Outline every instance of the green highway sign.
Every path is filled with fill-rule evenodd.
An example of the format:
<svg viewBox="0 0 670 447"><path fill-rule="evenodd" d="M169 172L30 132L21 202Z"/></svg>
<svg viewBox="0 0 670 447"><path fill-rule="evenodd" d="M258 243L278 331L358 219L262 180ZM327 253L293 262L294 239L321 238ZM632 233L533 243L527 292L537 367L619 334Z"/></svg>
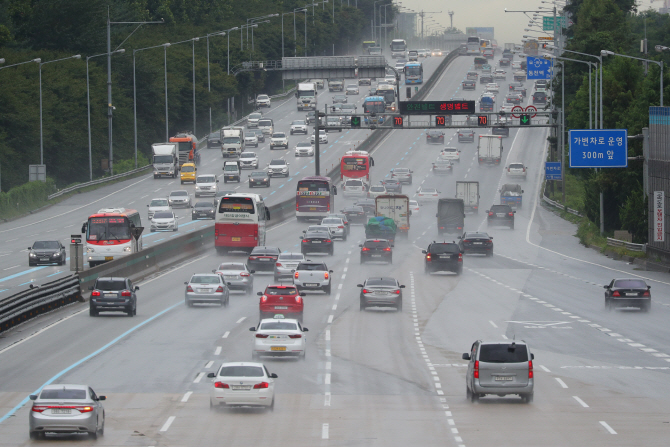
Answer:
<svg viewBox="0 0 670 447"><path fill-rule="evenodd" d="M530 125L531 123L531 121L530 114L521 114L520 117L520 121L519 125Z"/></svg>
<svg viewBox="0 0 670 447"><path fill-rule="evenodd" d="M543 17L543 30L546 31L553 31L554 29L554 17L552 16L547 16ZM565 28L566 28L566 18L562 16L556 16L557 20L558 26Z"/></svg>

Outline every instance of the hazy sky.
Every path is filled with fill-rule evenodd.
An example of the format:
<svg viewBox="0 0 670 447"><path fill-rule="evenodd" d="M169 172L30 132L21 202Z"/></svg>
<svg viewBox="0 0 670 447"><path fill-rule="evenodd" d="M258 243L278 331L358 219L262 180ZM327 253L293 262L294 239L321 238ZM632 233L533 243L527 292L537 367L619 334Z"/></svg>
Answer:
<svg viewBox="0 0 670 447"><path fill-rule="evenodd" d="M441 11L441 13L426 15L424 27L436 23L445 27L451 26L448 11L453 11L453 26L464 31L466 27L494 27L496 39L500 45L506 42L520 43L523 35L528 33L523 30L528 27L529 20L527 16L521 13L505 13L505 7L509 10L530 10L534 11L544 9L539 7L548 7L553 6L538 0L467 0L463 1L435 0L400 0L401 7L409 8L417 12L424 11ZM638 10L647 10L650 6L657 10L662 4L662 0L656 0L652 3L648 0L638 0ZM546 16L552 15L548 9ZM432 18L435 22L429 22Z"/></svg>

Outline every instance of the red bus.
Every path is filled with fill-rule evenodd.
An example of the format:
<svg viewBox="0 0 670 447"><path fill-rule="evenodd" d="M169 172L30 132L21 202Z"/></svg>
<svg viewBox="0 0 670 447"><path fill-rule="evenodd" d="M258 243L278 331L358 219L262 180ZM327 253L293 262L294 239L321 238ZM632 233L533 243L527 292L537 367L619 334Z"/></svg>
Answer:
<svg viewBox="0 0 670 447"><path fill-rule="evenodd" d="M340 168L341 172L341 181L345 178L360 178L364 177L369 183L370 179L370 167L374 165L373 159L372 159L367 151L348 151L341 159L341 164Z"/></svg>
<svg viewBox="0 0 670 447"><path fill-rule="evenodd" d="M89 216L82 226L81 231L85 236L84 256L90 267L129 255L134 252L142 250L142 236L138 238L136 247L132 242L131 228L142 226L139 212L133 209L117 208L105 208Z"/></svg>
<svg viewBox="0 0 670 447"><path fill-rule="evenodd" d="M266 235L266 221L270 220L270 213L264 203L262 196L250 193L236 193L221 197L218 207L215 220L215 232L214 237L217 253L224 254L231 250L251 251L254 247L265 245Z"/></svg>
<svg viewBox="0 0 670 447"><path fill-rule="evenodd" d="M333 183L329 177L317 176L309 176L298 181L296 196L296 216L299 221L311 218L316 218L320 219L326 217L331 211L333 198L336 193L333 187Z"/></svg>

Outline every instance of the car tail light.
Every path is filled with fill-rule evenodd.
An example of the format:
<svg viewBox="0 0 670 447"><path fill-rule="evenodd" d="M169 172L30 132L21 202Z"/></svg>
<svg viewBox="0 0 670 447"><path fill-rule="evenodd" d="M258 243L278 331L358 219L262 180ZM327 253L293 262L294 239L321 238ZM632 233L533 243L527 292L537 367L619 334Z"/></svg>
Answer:
<svg viewBox="0 0 670 447"><path fill-rule="evenodd" d="M391 250L391 248L389 247L387 247L382 250L390 252Z"/></svg>
<svg viewBox="0 0 670 447"><path fill-rule="evenodd" d="M370 249L366 247L364 247L360 250L363 251L369 251Z"/></svg>
<svg viewBox="0 0 670 447"><path fill-rule="evenodd" d="M329 278L329 274L328 272L324 272L324 279L328 279Z"/></svg>
<svg viewBox="0 0 670 447"><path fill-rule="evenodd" d="M525 172L526 168L524 168L526 167L522 168L522 172Z"/></svg>
<svg viewBox="0 0 670 447"><path fill-rule="evenodd" d="M73 408L77 410L81 413L85 413L93 411L93 407L91 406L77 406Z"/></svg>
<svg viewBox="0 0 670 447"><path fill-rule="evenodd" d="M508 215L508 216L513 217L513 212L509 212Z"/></svg>
<svg viewBox="0 0 670 447"><path fill-rule="evenodd" d="M94 290L91 294L91 296L99 296L101 295L99 291L98 290Z"/></svg>
<svg viewBox="0 0 670 447"><path fill-rule="evenodd" d="M463 257L462 253L459 253L458 262L462 262L463 261Z"/></svg>
<svg viewBox="0 0 670 447"><path fill-rule="evenodd" d="M310 241L306 239L303 239L302 241L303 243L307 243Z"/></svg>
<svg viewBox="0 0 670 447"><path fill-rule="evenodd" d="M299 206L296 202L296 211L299 211Z"/></svg>
<svg viewBox="0 0 670 447"><path fill-rule="evenodd" d="M363 294L367 294L371 292L370 291L366 289L363 289L362 292Z"/></svg>
<svg viewBox="0 0 670 447"><path fill-rule="evenodd" d="M473 372L473 376L475 379L479 379L479 361L475 361L474 369Z"/></svg>
<svg viewBox="0 0 670 447"><path fill-rule="evenodd" d="M230 388L228 384L221 382L215 382L214 386L216 387L214 388L228 389Z"/></svg>
<svg viewBox="0 0 670 447"><path fill-rule="evenodd" d="M251 256L250 255L249 260L256 260L259 258L256 256Z"/></svg>
<svg viewBox="0 0 670 447"><path fill-rule="evenodd" d="M302 302L302 297L298 295L296 297L295 295L295 300L297 304L301 304Z"/></svg>
<svg viewBox="0 0 670 447"><path fill-rule="evenodd" d="M131 296L131 292L128 290L124 290L123 292L122 290L121 296L125 297L129 297Z"/></svg>
<svg viewBox="0 0 670 447"><path fill-rule="evenodd" d="M426 260L429 261L431 260L431 254L426 254Z"/></svg>
<svg viewBox="0 0 670 447"><path fill-rule="evenodd" d="M398 288L396 291L395 289L395 294L399 294L398 295L400 294L400 290Z"/></svg>
<svg viewBox="0 0 670 447"><path fill-rule="evenodd" d="M265 382L260 382L262 383L255 384L253 387L253 389L265 389L269 388L269 383Z"/></svg>
<svg viewBox="0 0 670 447"><path fill-rule="evenodd" d="M217 293L223 292L224 291L222 286L219 286L216 290Z"/></svg>
<svg viewBox="0 0 670 447"><path fill-rule="evenodd" d="M193 289L190 284L189 286L188 284L187 288L187 292L193 292Z"/></svg>
<svg viewBox="0 0 670 447"><path fill-rule="evenodd" d="M256 334L255 338L260 338L265 339L263 338L268 338L269 335L265 334Z"/></svg>
<svg viewBox="0 0 670 447"><path fill-rule="evenodd" d="M276 264L277 267L282 267L282 264L278 262Z"/></svg>
<svg viewBox="0 0 670 447"><path fill-rule="evenodd" d="M249 277L250 275L250 274L246 272L244 272L240 273L240 276L243 277Z"/></svg>
<svg viewBox="0 0 670 447"><path fill-rule="evenodd" d="M650 293L648 290L644 292L642 296L645 297L650 297Z"/></svg>
<svg viewBox="0 0 670 447"><path fill-rule="evenodd" d="M338 226L339 229L343 229L345 227L343 226Z"/></svg>
<svg viewBox="0 0 670 447"><path fill-rule="evenodd" d="M528 363L529 370L528 373L528 378L531 379L534 377L533 368L533 363L531 359Z"/></svg>
<svg viewBox="0 0 670 447"><path fill-rule="evenodd" d="M508 166L508 172L510 172L510 168Z"/></svg>
<svg viewBox="0 0 670 447"><path fill-rule="evenodd" d="M614 291L612 294L613 297L619 297L621 296L619 292L618 291Z"/></svg>
<svg viewBox="0 0 670 447"><path fill-rule="evenodd" d="M329 239L328 239L324 241L327 243L331 243L333 241Z"/></svg>
<svg viewBox="0 0 670 447"><path fill-rule="evenodd" d="M294 278L297 279L299 278L299 272L296 271L294 275Z"/></svg>
<svg viewBox="0 0 670 447"><path fill-rule="evenodd" d="M263 303L267 302L268 299L266 295L262 295L261 298L261 302Z"/></svg>
<svg viewBox="0 0 670 447"><path fill-rule="evenodd" d="M33 405L31 411L40 413L49 408L47 407L49 406L38 405Z"/></svg>
<svg viewBox="0 0 670 447"><path fill-rule="evenodd" d="M463 243L469 243L472 241L468 240L463 240Z"/></svg>
<svg viewBox="0 0 670 447"><path fill-rule="evenodd" d="M302 335L300 334L296 334L292 335L287 336L292 339L297 339L302 338Z"/></svg>

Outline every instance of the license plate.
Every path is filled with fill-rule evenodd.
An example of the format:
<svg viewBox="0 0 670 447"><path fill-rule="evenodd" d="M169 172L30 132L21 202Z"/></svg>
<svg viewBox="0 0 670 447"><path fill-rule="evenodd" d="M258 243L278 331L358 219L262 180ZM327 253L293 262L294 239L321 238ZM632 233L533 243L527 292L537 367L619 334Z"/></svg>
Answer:
<svg viewBox="0 0 670 447"><path fill-rule="evenodd" d="M314 244L319 244L322 242L320 241L310 241Z"/></svg>
<svg viewBox="0 0 670 447"><path fill-rule="evenodd" d="M625 296L630 297L634 297L638 296L638 293L626 293Z"/></svg>
<svg viewBox="0 0 670 447"><path fill-rule="evenodd" d="M114 259L113 256L106 256L105 259L105 261L110 261Z"/></svg>
<svg viewBox="0 0 670 447"><path fill-rule="evenodd" d="M71 414L71 409L51 409L51 413L54 414Z"/></svg>
<svg viewBox="0 0 670 447"><path fill-rule="evenodd" d="M480 242L475 242L472 244L477 245L481 245L484 243Z"/></svg>
<svg viewBox="0 0 670 447"><path fill-rule="evenodd" d="M224 279L228 281L235 280L237 280L238 277L236 276L224 276Z"/></svg>
<svg viewBox="0 0 670 447"><path fill-rule="evenodd" d="M106 293L104 296L107 298L116 298L117 296L117 294L115 293Z"/></svg>
<svg viewBox="0 0 670 447"><path fill-rule="evenodd" d="M496 376L495 379L495 381L512 381L514 378L511 376Z"/></svg>
<svg viewBox="0 0 670 447"><path fill-rule="evenodd" d="M286 306L274 306L275 310L286 310L289 308Z"/></svg>
<svg viewBox="0 0 670 447"><path fill-rule="evenodd" d="M251 388L251 386L239 385L231 385L231 389L234 390L250 390Z"/></svg>
<svg viewBox="0 0 670 447"><path fill-rule="evenodd" d="M271 346L271 351L286 351L286 347L282 346L273 346L272 348Z"/></svg>
<svg viewBox="0 0 670 447"><path fill-rule="evenodd" d="M49 258L40 258L40 262L41 261L45 262L49 260Z"/></svg>
<svg viewBox="0 0 670 447"><path fill-rule="evenodd" d="M496 216L499 217L505 217L505 213L496 213Z"/></svg>
<svg viewBox="0 0 670 447"><path fill-rule="evenodd" d="M257 260L262 261L269 261L272 259L266 258L260 258Z"/></svg>
<svg viewBox="0 0 670 447"><path fill-rule="evenodd" d="M238 242L241 241L241 238L239 237L233 237L230 239L234 242Z"/></svg>
<svg viewBox="0 0 670 447"><path fill-rule="evenodd" d="M305 286L308 287L317 287L320 285L316 283L305 283Z"/></svg>
<svg viewBox="0 0 670 447"><path fill-rule="evenodd" d="M208 288L206 289L199 289L199 292L204 292L208 293L212 291L212 289Z"/></svg>
<svg viewBox="0 0 670 447"><path fill-rule="evenodd" d="M312 211L316 211L316 208L314 207L310 207L309 210Z"/></svg>

